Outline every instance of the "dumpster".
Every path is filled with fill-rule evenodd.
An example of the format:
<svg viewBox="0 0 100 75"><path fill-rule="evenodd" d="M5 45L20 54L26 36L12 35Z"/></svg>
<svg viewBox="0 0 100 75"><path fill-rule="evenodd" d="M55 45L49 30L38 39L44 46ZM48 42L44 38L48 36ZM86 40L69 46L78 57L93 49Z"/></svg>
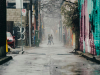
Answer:
<svg viewBox="0 0 100 75"><path fill-rule="evenodd" d="M37 30L35 30L35 43L36 47L39 47L39 43L38 36L39 31Z"/></svg>
<svg viewBox="0 0 100 75"><path fill-rule="evenodd" d="M38 38L38 35L39 31L37 30L35 30L35 37Z"/></svg>
<svg viewBox="0 0 100 75"><path fill-rule="evenodd" d="M40 39L38 39L38 40L40 44Z"/></svg>
<svg viewBox="0 0 100 75"><path fill-rule="evenodd" d="M36 43L36 47L39 47L39 40L37 40Z"/></svg>

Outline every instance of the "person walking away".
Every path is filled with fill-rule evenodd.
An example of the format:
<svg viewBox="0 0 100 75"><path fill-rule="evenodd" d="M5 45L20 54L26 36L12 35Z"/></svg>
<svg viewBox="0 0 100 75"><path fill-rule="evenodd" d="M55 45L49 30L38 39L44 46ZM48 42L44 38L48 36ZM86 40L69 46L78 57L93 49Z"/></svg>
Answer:
<svg viewBox="0 0 100 75"><path fill-rule="evenodd" d="M64 46L66 44L65 33L63 33L63 40Z"/></svg>
<svg viewBox="0 0 100 75"><path fill-rule="evenodd" d="M51 39L49 34L48 37L48 44L46 45L50 45L49 44L51 45L51 41L49 40Z"/></svg>
<svg viewBox="0 0 100 75"><path fill-rule="evenodd" d="M51 41L54 45L52 33L51 35Z"/></svg>

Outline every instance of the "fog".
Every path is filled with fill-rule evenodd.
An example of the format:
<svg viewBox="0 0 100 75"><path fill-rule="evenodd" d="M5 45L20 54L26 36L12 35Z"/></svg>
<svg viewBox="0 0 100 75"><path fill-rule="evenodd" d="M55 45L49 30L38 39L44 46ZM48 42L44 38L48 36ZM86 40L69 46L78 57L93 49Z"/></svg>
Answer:
<svg viewBox="0 0 100 75"><path fill-rule="evenodd" d="M41 8L42 6L41 13L43 15L43 19L45 32L45 40L49 39L48 38L48 34L52 35L50 34L52 34L54 38L54 40L57 39L55 40L59 40L59 26L61 25L60 21L61 23L61 14L60 7L62 0L41 0L41 6L42 4Z"/></svg>

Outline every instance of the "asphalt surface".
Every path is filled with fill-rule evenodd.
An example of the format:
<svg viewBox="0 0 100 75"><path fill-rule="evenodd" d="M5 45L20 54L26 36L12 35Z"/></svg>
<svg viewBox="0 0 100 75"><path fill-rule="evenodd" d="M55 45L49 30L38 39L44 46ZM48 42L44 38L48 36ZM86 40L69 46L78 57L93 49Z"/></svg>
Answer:
<svg viewBox="0 0 100 75"><path fill-rule="evenodd" d="M47 42L43 42L43 44L41 44L39 48L33 47L35 48L27 48L23 51L25 51L24 54L13 53L9 54L8 55L8 56L12 56L13 58L13 59L7 62L2 65L0 65L0 75L100 75L100 65L97 64L88 60L87 60L79 55L76 55L72 53L69 53L74 50L71 48L66 48L62 46L64 45L58 42L55 42L54 46L53 44L51 45L47 45Z"/></svg>

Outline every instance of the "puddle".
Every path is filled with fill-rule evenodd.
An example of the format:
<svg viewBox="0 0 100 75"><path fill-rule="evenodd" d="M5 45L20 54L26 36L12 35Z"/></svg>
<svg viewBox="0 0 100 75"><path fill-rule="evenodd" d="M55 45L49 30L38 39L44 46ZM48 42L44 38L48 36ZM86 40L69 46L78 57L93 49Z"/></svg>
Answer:
<svg viewBox="0 0 100 75"><path fill-rule="evenodd" d="M27 54L31 54L42 55L47 55L44 53L29 53Z"/></svg>
<svg viewBox="0 0 100 75"><path fill-rule="evenodd" d="M14 52L11 52L11 54L19 54L20 51L15 51L17 52L12 51Z"/></svg>
<svg viewBox="0 0 100 75"><path fill-rule="evenodd" d="M73 55L71 54L56 54L59 55Z"/></svg>
<svg viewBox="0 0 100 75"><path fill-rule="evenodd" d="M49 67L49 65L44 65L44 67Z"/></svg>

